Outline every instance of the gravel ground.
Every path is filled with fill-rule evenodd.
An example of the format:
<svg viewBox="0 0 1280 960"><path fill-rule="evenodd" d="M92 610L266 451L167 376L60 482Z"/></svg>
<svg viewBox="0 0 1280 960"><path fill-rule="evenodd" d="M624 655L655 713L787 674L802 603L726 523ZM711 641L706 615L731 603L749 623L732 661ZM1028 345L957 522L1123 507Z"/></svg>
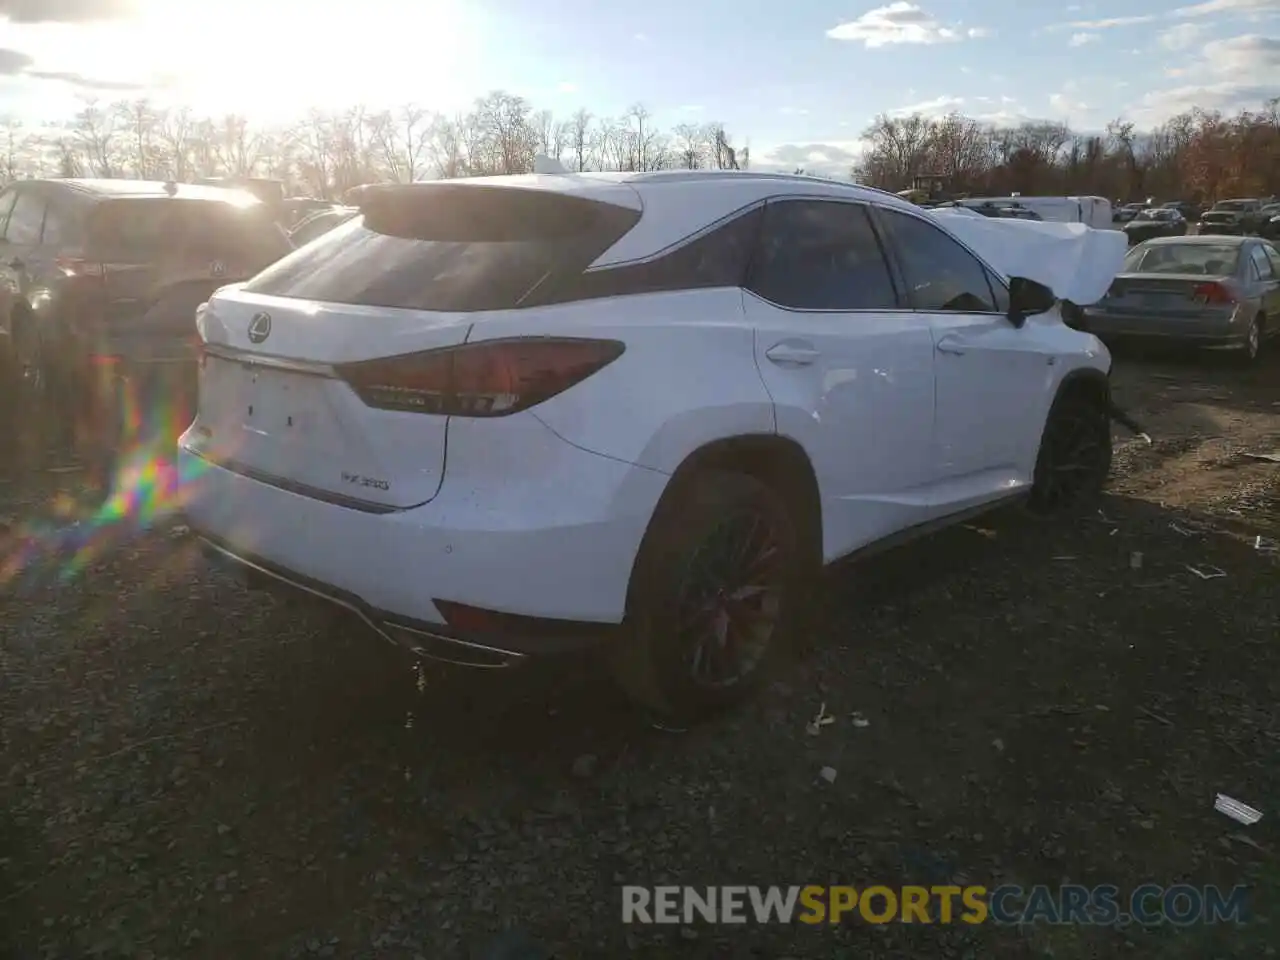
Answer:
<svg viewBox="0 0 1280 960"><path fill-rule="evenodd" d="M524 929L569 958L924 957L1274 956L1277 842L1280 579L1266 539L1280 536L1280 466L1243 455L1280 449L1280 362L1246 374L1223 362L1123 359L1116 373L1119 398L1150 427L1153 446L1119 434L1116 480L1099 517L1050 527L999 515L830 574L812 647L749 709L684 735L649 730L588 663L559 664L501 676L422 669L331 613L252 595L203 568L180 527L117 536L112 548L71 574L46 549L0 598L0 957L299 957L455 958L504 928ZM623 927L618 918L621 883L935 883L950 879L980 883L1245 883L1254 888L1255 924L1182 931L845 924L832 929ZM74 474L0 485L0 568L22 548L25 525L59 510L52 486L75 498ZM1211 809L1219 790L1264 810L1264 820L1245 829ZM811 737L804 728L823 703L836 721ZM1201 581L1187 565L1213 565L1227 575Z"/></svg>

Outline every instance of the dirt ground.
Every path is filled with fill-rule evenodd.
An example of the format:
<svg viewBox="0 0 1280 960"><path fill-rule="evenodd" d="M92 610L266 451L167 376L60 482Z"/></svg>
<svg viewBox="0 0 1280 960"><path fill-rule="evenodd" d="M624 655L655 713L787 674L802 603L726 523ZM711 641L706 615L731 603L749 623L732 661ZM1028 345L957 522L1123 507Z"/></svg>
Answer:
<svg viewBox="0 0 1280 960"><path fill-rule="evenodd" d="M266 958L283 957L456 958L500 929L522 928L570 958L1101 957L1275 956L1280 800L1279 558L1266 548L1280 535L1280 466L1246 454L1280 451L1280 361L1249 373L1214 359L1124 358L1117 363L1117 396L1151 431L1152 446L1118 431L1116 475L1101 515L1055 526L999 515L830 574L813 647L751 708L685 735L654 731L628 710L592 666L577 663L500 676L423 669L331 614L248 594L202 567L189 540L166 524L126 535L77 570L71 551L98 541L31 525L53 513L53 485L74 497L75 474L11 480L0 492L0 565L24 563L0 596L0 958ZM620 884L940 883L947 882L1248 884L1255 915L1252 925L1170 929L845 924L831 929L622 926ZM1262 809L1263 820L1245 828L1212 809L1218 791ZM814 737L804 729L823 703L835 720Z"/></svg>

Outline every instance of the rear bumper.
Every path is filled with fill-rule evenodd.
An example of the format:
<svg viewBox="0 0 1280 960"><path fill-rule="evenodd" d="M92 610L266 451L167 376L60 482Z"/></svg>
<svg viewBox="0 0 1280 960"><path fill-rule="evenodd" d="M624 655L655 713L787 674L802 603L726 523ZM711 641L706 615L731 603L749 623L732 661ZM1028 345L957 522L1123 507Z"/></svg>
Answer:
<svg viewBox="0 0 1280 960"><path fill-rule="evenodd" d="M528 655L527 645L507 637L497 645L467 638L443 625L409 619L370 607L355 595L295 572L284 569L263 558L244 554L222 541L197 531L203 554L211 565L230 573L248 587L294 598L308 599L337 606L359 619L376 635L419 656L467 667L500 668L515 664ZM585 644L577 636L541 637L538 652L544 653L575 648Z"/></svg>
<svg viewBox="0 0 1280 960"><path fill-rule="evenodd" d="M1246 326L1228 319L1187 320L1166 318L1161 316L1121 315L1103 313L1087 309L1084 317L1085 329L1102 339L1136 339L1178 342L1207 347L1242 347L1245 343L1247 330Z"/></svg>
<svg viewBox="0 0 1280 960"><path fill-rule="evenodd" d="M530 471L480 483L467 476L468 443L451 429L448 472L438 495L424 506L373 514L295 493L209 462L185 446L179 448L179 470L189 485L184 497L186 520L218 561L351 609L383 636L433 658L474 664L476 649L511 659L526 655L565 652L611 636L622 622L634 559L668 476L571 447L535 421L526 427L546 432L531 442L557 444L553 475ZM449 624L438 603L468 606L487 615L483 631Z"/></svg>

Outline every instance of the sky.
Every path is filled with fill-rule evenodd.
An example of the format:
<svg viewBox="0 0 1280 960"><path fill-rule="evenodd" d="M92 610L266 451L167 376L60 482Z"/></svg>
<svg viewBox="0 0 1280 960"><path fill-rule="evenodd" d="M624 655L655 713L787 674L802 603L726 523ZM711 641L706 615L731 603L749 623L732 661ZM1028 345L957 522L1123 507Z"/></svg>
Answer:
<svg viewBox="0 0 1280 960"><path fill-rule="evenodd" d="M43 125L73 115L84 95L186 103L199 112L245 114L262 122L281 122L313 108L414 103L452 113L491 89L505 89L564 116L583 106L598 116L618 115L641 101L663 126L710 120L722 121L737 143L749 142L755 166L842 173L856 156L862 132L877 114L961 112L993 123L1035 119L1066 121L1075 129L1099 130L1117 116L1147 129L1192 106L1231 111L1280 95L1280 0L1215 0L1179 7L1176 0L1115 0L1111 3L1039 3L1022 0L900 0L881 5L853 0L659 0L617 5L595 0L133 0L0 0L0 114Z"/></svg>

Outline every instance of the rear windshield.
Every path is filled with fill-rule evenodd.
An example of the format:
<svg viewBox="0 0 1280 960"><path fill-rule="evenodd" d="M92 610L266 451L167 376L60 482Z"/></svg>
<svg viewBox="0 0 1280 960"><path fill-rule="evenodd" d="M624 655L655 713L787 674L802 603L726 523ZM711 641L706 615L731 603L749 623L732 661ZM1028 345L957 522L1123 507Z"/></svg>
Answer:
<svg viewBox="0 0 1280 960"><path fill-rule="evenodd" d="M1243 200L1231 200L1218 202L1213 208L1213 212L1236 212L1245 211L1254 206L1253 201Z"/></svg>
<svg viewBox="0 0 1280 960"><path fill-rule="evenodd" d="M1179 244L1159 244L1147 248L1137 247L1130 252L1126 259L1124 267L1125 272L1151 274L1201 274L1211 276L1235 275L1239 263L1240 249L1239 245L1196 243Z"/></svg>
<svg viewBox="0 0 1280 960"><path fill-rule="evenodd" d="M512 309L521 305L536 288L556 277L579 273L633 227L641 214L629 208L546 191L480 186L426 185L366 199L363 213L313 241L258 275L243 288L247 292L335 303L448 312Z"/></svg>
<svg viewBox="0 0 1280 960"><path fill-rule="evenodd" d="M272 262L291 249L286 235L273 221L266 208L259 204L243 207L221 201L179 199L166 197L107 200L91 214L90 245L111 259L146 261L182 255L239 262L248 259L259 267Z"/></svg>

